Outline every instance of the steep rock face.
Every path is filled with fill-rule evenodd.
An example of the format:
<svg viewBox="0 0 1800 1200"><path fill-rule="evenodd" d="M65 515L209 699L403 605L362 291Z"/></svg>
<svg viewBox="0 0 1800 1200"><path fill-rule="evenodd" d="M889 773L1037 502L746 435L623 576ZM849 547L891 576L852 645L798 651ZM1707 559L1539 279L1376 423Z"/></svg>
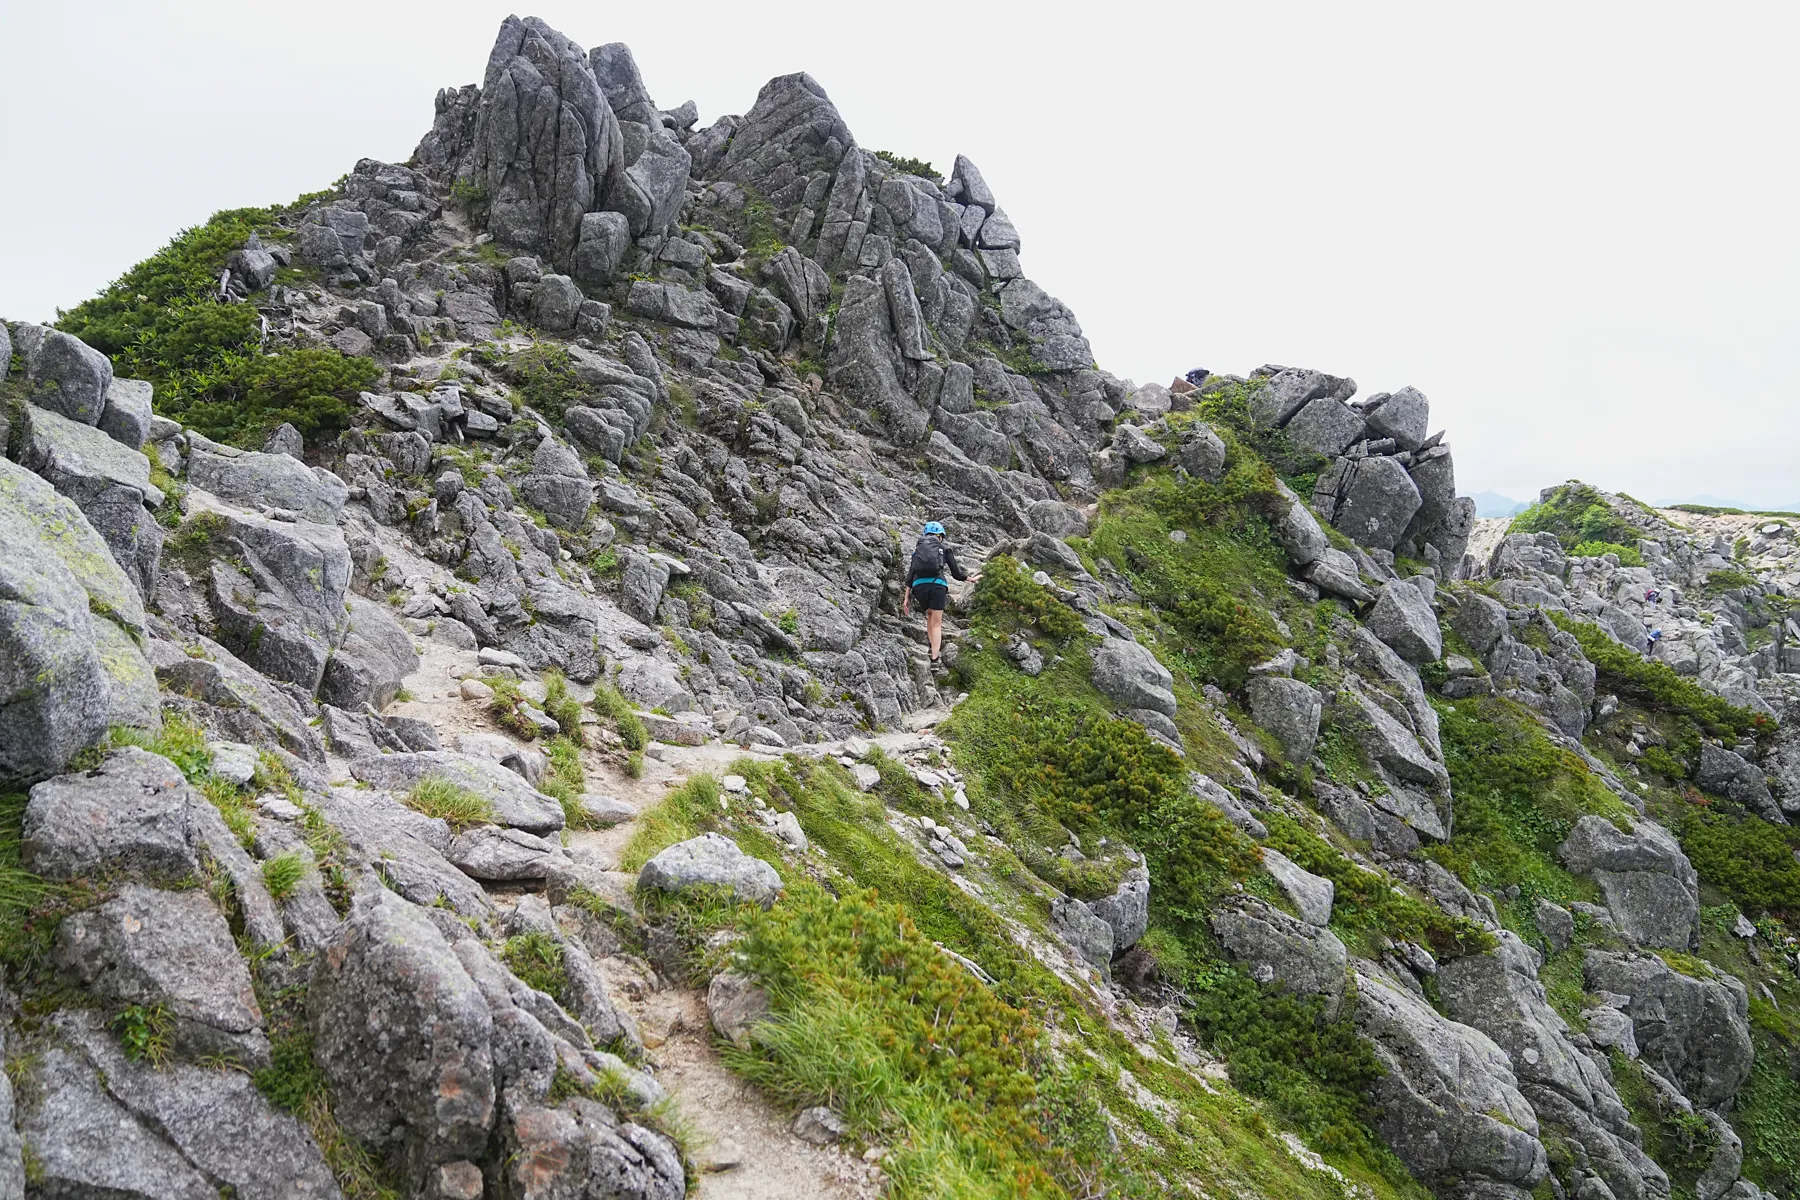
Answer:
<svg viewBox="0 0 1800 1200"><path fill-rule="evenodd" d="M0 531L10 552L0 558L0 781L27 783L59 770L77 750L96 741L112 723L140 725L155 722L154 681L136 640L146 631L145 612L138 592L79 508L34 474L0 459ZM143 692L147 685L151 696L146 713Z"/></svg>
<svg viewBox="0 0 1800 1200"><path fill-rule="evenodd" d="M1552 1010L1537 979L1538 955L1507 930L1499 932L1500 946L1495 954L1463 957L1443 965L1437 975L1439 990L1452 1017L1487 1033L1508 1053L1523 1093L1547 1129L1573 1141L1583 1151L1565 1185L1580 1195L1586 1179L1595 1178L1618 1197L1668 1196L1669 1182L1664 1171L1641 1150L1636 1129L1614 1089L1607 1067L1571 1044L1567 1023Z"/></svg>
<svg viewBox="0 0 1800 1200"><path fill-rule="evenodd" d="M1354 973L1359 1000L1354 1018L1388 1071L1375 1086L1375 1097L1385 1110L1377 1128L1411 1170L1425 1180L1454 1180L1446 1194L1524 1199L1548 1172L1536 1112L1521 1093L1508 1055L1485 1034L1442 1017L1425 1002L1383 976L1360 965Z"/></svg>
<svg viewBox="0 0 1800 1200"><path fill-rule="evenodd" d="M456 174L479 191L487 208L487 226L499 240L565 263L572 259L585 214L597 209L623 167L624 138L582 49L538 19L509 17L503 24L488 63L470 131L467 157Z"/></svg>

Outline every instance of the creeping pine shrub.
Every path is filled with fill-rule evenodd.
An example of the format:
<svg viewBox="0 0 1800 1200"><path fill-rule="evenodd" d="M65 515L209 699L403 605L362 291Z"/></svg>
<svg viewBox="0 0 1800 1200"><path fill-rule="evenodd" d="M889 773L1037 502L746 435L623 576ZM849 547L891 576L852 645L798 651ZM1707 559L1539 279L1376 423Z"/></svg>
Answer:
<svg viewBox="0 0 1800 1200"><path fill-rule="evenodd" d="M1323 998L1290 996L1272 987L1259 986L1237 968L1211 962L1190 981L1192 1004L1187 1013L1198 1031L1226 1061L1235 1087L1268 1103L1279 1117L1323 1151L1357 1156L1402 1180L1405 1170L1369 1131L1369 1123L1375 1114L1365 1096L1384 1071L1369 1045L1357 1035L1347 1014L1328 1021Z"/></svg>
<svg viewBox="0 0 1800 1200"><path fill-rule="evenodd" d="M917 158L902 156L886 151L875 151L875 156L902 174L917 176L939 184L945 181L929 162Z"/></svg>
<svg viewBox="0 0 1800 1200"><path fill-rule="evenodd" d="M1588 540L1579 542L1567 550L1571 557L1598 557L1610 553L1617 556L1621 565L1627 567L1640 567L1644 565L1641 554L1635 546L1601 541Z"/></svg>
<svg viewBox="0 0 1800 1200"><path fill-rule="evenodd" d="M1166 474L1153 475L1123 494L1111 494L1103 503L1100 520L1086 543L1096 557L1106 557L1126 575L1136 592L1174 628L1173 650L1195 675L1230 690L1243 686L1249 667L1278 651L1281 639L1269 610L1275 598L1286 594L1286 560L1262 511L1284 501L1268 465L1242 452L1218 486L1195 480L1181 482ZM1179 529L1188 532L1183 542L1170 542L1169 532Z"/></svg>
<svg viewBox="0 0 1800 1200"><path fill-rule="evenodd" d="M1448 916L1439 908L1395 891L1383 877L1361 868L1285 813L1273 812L1268 817L1269 844L1306 870L1331 880L1334 885L1333 922L1355 931L1409 940L1428 946L1436 957L1443 959L1490 950L1495 944L1493 937L1466 918Z"/></svg>
<svg viewBox="0 0 1800 1200"><path fill-rule="evenodd" d="M733 1068L789 1105L828 1104L843 1115L860 1138L894 1147L883 1166L898 1197L1061 1195L1043 1165L1050 1152L1031 1120L1038 1096L1030 1064L1041 1038L1025 1011L1006 1005L917 931L903 908L858 891L838 899L810 880L792 883L783 902L768 911L745 910L739 959L770 994L771 1018L753 1028L751 1049L726 1051Z"/></svg>
<svg viewBox="0 0 1800 1200"><path fill-rule="evenodd" d="M445 820L453 829L459 832L472 826L492 821L493 813L489 802L466 787L442 776L431 776L420 780L403 799L407 806L427 816Z"/></svg>
<svg viewBox="0 0 1800 1200"><path fill-rule="evenodd" d="M1546 610L1550 618L1561 629L1577 637L1583 651L1596 668L1603 686L1623 697L1688 718L1710 736L1737 737L1764 733L1772 727L1766 716L1732 704L1673 671L1666 663L1645 659L1591 623L1574 619L1564 613Z"/></svg>
<svg viewBox="0 0 1800 1200"><path fill-rule="evenodd" d="M259 352L260 325L255 305L218 304L213 298L226 258L254 232L271 233L274 220L311 199L304 197L289 209L239 209L218 213L205 224L184 231L159 252L136 266L97 296L60 315L58 326L112 357L117 373L153 382L157 410L217 440L249 445L283 422L292 423L305 435L347 427L355 392L373 386L380 373L374 361L321 347L285 347L268 356Z"/></svg>
<svg viewBox="0 0 1800 1200"><path fill-rule="evenodd" d="M510 356L505 363L506 376L518 390L524 402L549 419L560 421L568 408L578 403L585 390L576 377L573 360L566 349L557 343L536 343Z"/></svg>
<svg viewBox="0 0 1800 1200"><path fill-rule="evenodd" d="M984 567L973 596L973 611L976 620L1004 632L1024 626L1031 626L1051 637L1065 640L1079 636L1085 631L1080 617L1047 589L1034 582L1031 571L1016 559L1003 555L990 560Z"/></svg>
<svg viewBox="0 0 1800 1200"><path fill-rule="evenodd" d="M1703 589L1708 595L1717 596L1721 593L1755 586L1757 581L1753 575L1745 571L1729 568L1710 572L1707 577Z"/></svg>
<svg viewBox="0 0 1800 1200"><path fill-rule="evenodd" d="M1753 914L1769 912L1785 915L1800 915L1800 862L1794 857L1800 850L1800 833L1790 827L1774 825L1754 816L1733 817L1692 806L1684 812L1677 829L1682 847L1701 879L1722 889L1742 910Z"/></svg>
<svg viewBox="0 0 1800 1200"><path fill-rule="evenodd" d="M1508 532L1519 533L1549 532L1556 535L1566 549L1577 547L1584 543L1605 543L1611 546L1634 546L1642 535L1641 530L1618 515L1595 488L1575 480L1553 489L1549 496L1533 504L1511 522Z"/></svg>
<svg viewBox="0 0 1800 1200"><path fill-rule="evenodd" d="M1253 844L1210 803L1188 788L1185 762L1133 722L1118 720L1083 699L1053 695L999 676L957 709L946 728L967 762L978 762L988 792L1014 812L1023 825L1035 825L1039 814L1079 832L1119 836L1147 856L1152 877L1159 881L1158 904L1201 921L1211 901L1235 880L1256 875L1260 864Z"/></svg>

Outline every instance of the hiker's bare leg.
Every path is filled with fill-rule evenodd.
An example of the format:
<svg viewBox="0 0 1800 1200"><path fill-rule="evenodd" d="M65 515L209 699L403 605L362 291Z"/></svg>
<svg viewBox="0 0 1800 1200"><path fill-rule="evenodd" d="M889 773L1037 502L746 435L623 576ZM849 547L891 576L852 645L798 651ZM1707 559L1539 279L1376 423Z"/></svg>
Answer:
<svg viewBox="0 0 1800 1200"><path fill-rule="evenodd" d="M927 632L931 658L936 661L940 655L941 637L943 610L932 609L927 611Z"/></svg>

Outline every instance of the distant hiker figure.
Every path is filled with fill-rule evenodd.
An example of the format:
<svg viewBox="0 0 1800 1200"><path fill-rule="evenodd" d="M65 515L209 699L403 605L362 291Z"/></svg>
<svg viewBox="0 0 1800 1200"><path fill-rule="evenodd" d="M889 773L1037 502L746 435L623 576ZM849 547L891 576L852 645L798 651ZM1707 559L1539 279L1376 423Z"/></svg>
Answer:
<svg viewBox="0 0 1800 1200"><path fill-rule="evenodd" d="M1645 601L1653 604L1658 603L1660 599L1660 595L1657 589L1652 588L1646 590L1644 594Z"/></svg>
<svg viewBox="0 0 1800 1200"><path fill-rule="evenodd" d="M1663 635L1661 629L1652 629L1647 636L1647 643L1646 654L1654 654L1656 647Z"/></svg>
<svg viewBox="0 0 1800 1200"><path fill-rule="evenodd" d="M941 654L942 620L948 597L947 573L962 582L969 576L956 560L954 552L945 541L945 527L936 520L926 523L910 558L901 608L901 616L909 615L911 599L916 595L926 613L926 625L932 665L939 665Z"/></svg>
<svg viewBox="0 0 1800 1200"><path fill-rule="evenodd" d="M1201 386L1210 375L1210 371L1204 368L1197 368L1187 371L1184 377L1187 383L1195 387Z"/></svg>

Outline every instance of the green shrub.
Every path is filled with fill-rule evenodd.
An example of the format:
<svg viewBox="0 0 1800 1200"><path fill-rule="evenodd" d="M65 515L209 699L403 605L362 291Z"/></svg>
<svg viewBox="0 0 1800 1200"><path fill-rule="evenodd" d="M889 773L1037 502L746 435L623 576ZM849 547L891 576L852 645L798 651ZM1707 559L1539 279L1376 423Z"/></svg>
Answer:
<svg viewBox="0 0 1800 1200"><path fill-rule="evenodd" d="M1335 888L1332 924L1356 933L1409 940L1427 947L1441 960L1492 949L1496 942L1489 934L1465 918L1447 916L1440 908L1395 890L1385 877L1363 869L1283 812L1273 812L1266 817L1270 845L1309 872L1331 880Z"/></svg>
<svg viewBox="0 0 1800 1200"><path fill-rule="evenodd" d="M1547 611L1551 619L1561 629L1576 636L1586 657L1596 666L1602 686L1621 696L1688 718L1709 735L1738 737L1766 732L1772 725L1765 716L1732 704L1673 671L1666 663L1645 659L1593 624L1575 619L1561 612Z"/></svg>
<svg viewBox="0 0 1800 1200"><path fill-rule="evenodd" d="M965 771L979 778L986 798L1001 803L1024 829L1066 826L1086 836L1118 836L1145 854L1157 883L1155 904L1192 919L1202 920L1210 903L1234 881L1258 874L1259 862L1253 844L1210 803L1189 790L1186 763L1136 724L1110 717L1095 700L1066 695L1012 672L995 671L957 708L944 728ZM1009 843L1029 849L1023 837L1007 837Z"/></svg>
<svg viewBox="0 0 1800 1200"><path fill-rule="evenodd" d="M1710 572L1706 579L1703 590L1708 596L1717 596L1723 592L1756 587L1757 583L1755 576L1746 571L1728 568Z"/></svg>
<svg viewBox="0 0 1800 1200"><path fill-rule="evenodd" d="M1609 553L1616 555L1621 565L1627 567L1640 567L1644 566L1641 553L1633 546L1601 541L1583 541L1576 544L1567 551L1571 557L1599 557Z"/></svg>
<svg viewBox="0 0 1800 1200"><path fill-rule="evenodd" d="M506 374L526 403L550 420L560 421L568 408L577 404L588 391L575 376L573 360L565 347L555 343L543 342L534 344L511 355L505 362Z"/></svg>
<svg viewBox="0 0 1800 1200"><path fill-rule="evenodd" d="M1282 643L1270 610L1287 592L1286 560L1268 523L1259 513L1283 501L1268 467L1253 456L1241 453L1219 486L1196 480L1178 482L1167 473L1150 476L1127 492L1110 494L1102 503L1100 519L1085 545L1094 557L1105 557L1123 572L1146 606L1156 612L1175 636L1170 651L1198 678L1231 690L1242 687L1250 667L1276 653ZM1185 541L1173 542L1168 535L1177 529L1186 532Z"/></svg>
<svg viewBox="0 0 1800 1200"><path fill-rule="evenodd" d="M1191 982L1189 1015L1196 1029L1226 1061L1235 1087L1268 1103L1278 1116L1323 1150L1354 1155L1385 1167L1384 1173L1404 1178L1404 1169L1368 1130L1374 1111L1366 1097L1375 1080L1385 1073L1367 1043L1357 1035L1347 1015L1328 1021L1321 997L1294 997L1269 987L1260 987L1238 969L1215 965Z"/></svg>
<svg viewBox="0 0 1800 1200"><path fill-rule="evenodd" d="M944 181L943 177L938 173L930 163L920 159L902 156L886 151L875 151L875 156L902 174L917 176L941 185Z"/></svg>
<svg viewBox="0 0 1800 1200"><path fill-rule="evenodd" d="M917 931L905 909L863 891L836 898L811 881L801 881L773 909L745 911L741 961L770 994L771 1018L753 1028L751 1049L725 1051L735 1069L789 1106L825 1103L842 1113L860 1140L891 1146L883 1167L897 1197L1061 1195L1044 1164L1048 1149L1031 1120L1038 1094L1030 1066L1041 1036L1024 1011L1006 1005Z"/></svg>
<svg viewBox="0 0 1800 1200"><path fill-rule="evenodd" d="M1552 490L1550 494L1532 505L1509 524L1509 532L1522 533L1550 532L1556 535L1566 549L1586 543L1606 543L1610 545L1635 545L1642 535L1642 530L1618 515L1595 488L1577 481L1571 481Z"/></svg>
<svg viewBox="0 0 1800 1200"><path fill-rule="evenodd" d="M260 323L254 305L216 303L217 281L229 255L254 231L270 235L277 218L304 205L305 197L289 209L241 209L218 213L204 225L183 231L161 251L134 267L97 296L60 315L58 326L112 357L117 373L154 383L156 410L218 440L240 444L256 443L278 424L292 422L304 435L346 427L356 392L375 385L380 369L368 358L349 358L330 348L287 347L270 356L259 353Z"/></svg>
<svg viewBox="0 0 1800 1200"><path fill-rule="evenodd" d="M1047 589L1035 583L1029 568L1010 556L1000 555L986 563L974 591L972 613L975 620L1003 633L1024 626L1032 626L1048 636L1064 640L1081 636L1085 631L1081 618Z"/></svg>
<svg viewBox="0 0 1800 1200"><path fill-rule="evenodd" d="M490 803L468 788L442 776L431 776L420 780L403 799L407 806L427 816L445 820L456 832L494 820Z"/></svg>
<svg viewBox="0 0 1800 1200"><path fill-rule="evenodd" d="M1794 856L1800 849L1800 831L1772 824L1754 816L1732 817L1695 806L1683 813L1677 831L1684 851L1702 880L1720 888L1744 911L1753 915L1769 912L1800 917L1800 863Z"/></svg>
<svg viewBox="0 0 1800 1200"><path fill-rule="evenodd" d="M1485 697L1438 703L1441 740L1455 798L1455 823L1452 840L1427 852L1474 889L1492 892L1517 885L1521 894L1514 907L1528 913L1539 897L1563 904L1589 896L1557 862L1553 853L1582 816L1593 814L1617 821L1628 819L1629 811L1587 768L1579 756L1552 743L1530 715L1506 698Z"/></svg>

